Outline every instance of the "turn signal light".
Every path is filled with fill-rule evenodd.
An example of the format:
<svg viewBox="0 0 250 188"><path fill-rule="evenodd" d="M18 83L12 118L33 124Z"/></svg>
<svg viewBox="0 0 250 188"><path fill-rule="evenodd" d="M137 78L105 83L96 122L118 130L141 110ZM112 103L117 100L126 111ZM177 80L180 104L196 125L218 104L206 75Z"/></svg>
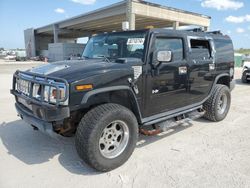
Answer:
<svg viewBox="0 0 250 188"><path fill-rule="evenodd" d="M76 90L78 91L82 91L89 90L93 89L93 85L92 84L89 84L85 85L80 85L76 86Z"/></svg>

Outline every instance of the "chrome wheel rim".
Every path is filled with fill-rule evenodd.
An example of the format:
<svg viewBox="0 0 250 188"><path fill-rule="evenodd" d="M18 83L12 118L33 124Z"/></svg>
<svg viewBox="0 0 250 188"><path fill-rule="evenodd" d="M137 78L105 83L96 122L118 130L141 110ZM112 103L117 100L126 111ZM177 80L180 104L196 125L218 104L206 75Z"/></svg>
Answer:
<svg viewBox="0 0 250 188"><path fill-rule="evenodd" d="M219 114L223 114L226 110L227 106L227 100L228 102L227 95L225 94L223 94L220 96L220 100L219 98L217 109Z"/></svg>
<svg viewBox="0 0 250 188"><path fill-rule="evenodd" d="M102 155L103 156L110 159L115 158L121 154L125 149L128 143L129 137L129 129L126 123L122 121L118 120L116 120L107 125L103 130L99 140L99 150Z"/></svg>

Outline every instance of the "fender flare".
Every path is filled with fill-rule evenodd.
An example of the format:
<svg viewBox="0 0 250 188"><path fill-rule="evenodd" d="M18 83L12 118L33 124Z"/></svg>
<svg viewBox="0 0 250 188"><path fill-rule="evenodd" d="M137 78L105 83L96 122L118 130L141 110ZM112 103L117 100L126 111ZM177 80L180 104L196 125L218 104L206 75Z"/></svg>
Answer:
<svg viewBox="0 0 250 188"><path fill-rule="evenodd" d="M220 74L215 77L212 87L208 95L203 101L203 103L211 96L217 83L220 78L225 77L225 76L230 78L230 75L227 73L222 73L224 74Z"/></svg>
<svg viewBox="0 0 250 188"><path fill-rule="evenodd" d="M105 93L113 91L119 91L124 90L128 91L131 95L130 99L132 99L133 104L133 108L135 108L135 109L138 114L136 114L134 115L136 116L138 115L140 117L137 117L138 121L141 122L142 118L141 111L138 102L136 98L136 96L131 87L127 86L110 86L112 87L108 87L96 89L89 91L84 95L81 101L81 104L87 104L88 100L93 96L97 94Z"/></svg>
<svg viewBox="0 0 250 188"><path fill-rule="evenodd" d="M229 77L230 80L230 76L229 73L225 73L217 75L215 79L213 84L212 89L213 90L219 79L223 77Z"/></svg>

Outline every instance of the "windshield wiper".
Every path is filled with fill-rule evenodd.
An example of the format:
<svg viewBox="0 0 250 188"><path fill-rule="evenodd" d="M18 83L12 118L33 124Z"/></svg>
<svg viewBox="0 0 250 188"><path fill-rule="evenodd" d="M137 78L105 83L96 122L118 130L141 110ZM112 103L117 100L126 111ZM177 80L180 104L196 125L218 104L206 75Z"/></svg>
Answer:
<svg viewBox="0 0 250 188"><path fill-rule="evenodd" d="M102 58L108 63L112 62L108 59L108 57L104 55L103 55L98 55L97 58Z"/></svg>
<svg viewBox="0 0 250 188"><path fill-rule="evenodd" d="M82 58L87 59L91 59L87 56L82 56Z"/></svg>

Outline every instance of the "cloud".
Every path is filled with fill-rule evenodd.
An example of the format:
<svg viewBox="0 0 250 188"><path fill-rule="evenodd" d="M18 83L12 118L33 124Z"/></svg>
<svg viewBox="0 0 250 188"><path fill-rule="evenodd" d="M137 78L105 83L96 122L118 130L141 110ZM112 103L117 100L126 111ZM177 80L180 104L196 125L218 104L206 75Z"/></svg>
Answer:
<svg viewBox="0 0 250 188"><path fill-rule="evenodd" d="M244 3L239 1L231 0L203 0L201 4L201 6L207 8L211 8L216 9L220 11L221 10L237 10L243 7L244 7Z"/></svg>
<svg viewBox="0 0 250 188"><path fill-rule="evenodd" d="M238 33L245 33L245 29L241 28L237 28L236 31Z"/></svg>
<svg viewBox="0 0 250 188"><path fill-rule="evenodd" d="M71 0L72 2L81 4L86 5L90 5L95 3L97 1L95 0Z"/></svg>
<svg viewBox="0 0 250 188"><path fill-rule="evenodd" d="M250 22L250 15L246 14L248 15L242 16L237 16L239 17L235 16L228 16L226 19L227 22L235 23L239 23Z"/></svg>
<svg viewBox="0 0 250 188"><path fill-rule="evenodd" d="M54 10L56 13L63 14L65 13L65 10L61 8L57 8Z"/></svg>

